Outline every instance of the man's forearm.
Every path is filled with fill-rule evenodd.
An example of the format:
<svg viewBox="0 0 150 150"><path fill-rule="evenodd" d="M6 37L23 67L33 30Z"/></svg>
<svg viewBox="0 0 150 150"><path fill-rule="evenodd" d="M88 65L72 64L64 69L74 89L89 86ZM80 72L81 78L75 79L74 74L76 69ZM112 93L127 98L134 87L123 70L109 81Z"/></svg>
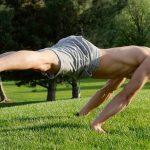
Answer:
<svg viewBox="0 0 150 150"><path fill-rule="evenodd" d="M80 116L84 115L88 114L87 113L95 108L101 104L106 100L113 94L109 92L110 93L107 93L103 90L101 90L97 92L89 101L81 110L79 113L79 115L82 115Z"/></svg>
<svg viewBox="0 0 150 150"><path fill-rule="evenodd" d="M88 114L88 112L89 112L101 104L111 96L113 91L117 89L125 80L126 79L121 78L123 79L119 79L109 80L104 87L95 94L89 101L81 110L79 113L80 116Z"/></svg>

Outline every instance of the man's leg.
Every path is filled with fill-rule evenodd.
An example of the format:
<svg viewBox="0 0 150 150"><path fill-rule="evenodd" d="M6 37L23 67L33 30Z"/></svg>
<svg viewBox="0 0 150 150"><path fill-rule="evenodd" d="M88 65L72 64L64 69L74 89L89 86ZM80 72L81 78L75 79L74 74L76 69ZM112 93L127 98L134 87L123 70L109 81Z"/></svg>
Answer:
<svg viewBox="0 0 150 150"><path fill-rule="evenodd" d="M23 70L30 69L37 70L45 72L49 70L50 71L53 73L57 72L57 71L59 67L59 61L55 53L49 50L41 51L34 51L20 50L22 51L12 52L5 53L1 55L0 56L0 72L10 70Z"/></svg>
<svg viewBox="0 0 150 150"><path fill-rule="evenodd" d="M11 70L18 70L29 69L33 69L41 71L46 71L48 70L52 72L53 73L55 73L55 68L51 66L53 66L53 64L57 66L58 59L52 51L48 50L46 52L46 50L44 51L21 51L15 52L17 51L6 52L0 55L0 71ZM0 102L3 103L12 101L9 99L4 95L5 97L2 98ZM0 86L1 88L1 92L4 92L2 88L2 81Z"/></svg>
<svg viewBox="0 0 150 150"><path fill-rule="evenodd" d="M15 53L17 51L10 51L12 52L7 52L0 54L0 58L1 58L8 55Z"/></svg>
<svg viewBox="0 0 150 150"><path fill-rule="evenodd" d="M0 58L1 58L8 55L15 53L15 51L10 51L12 52L7 52L0 54Z"/></svg>
<svg viewBox="0 0 150 150"><path fill-rule="evenodd" d="M2 83L1 76L0 77L0 86L1 98L0 103L4 103L11 102L11 100L7 98L7 97L4 91ZM2 54L0 54L0 58L2 58L3 57L11 54L15 52L13 51L9 52L6 52Z"/></svg>

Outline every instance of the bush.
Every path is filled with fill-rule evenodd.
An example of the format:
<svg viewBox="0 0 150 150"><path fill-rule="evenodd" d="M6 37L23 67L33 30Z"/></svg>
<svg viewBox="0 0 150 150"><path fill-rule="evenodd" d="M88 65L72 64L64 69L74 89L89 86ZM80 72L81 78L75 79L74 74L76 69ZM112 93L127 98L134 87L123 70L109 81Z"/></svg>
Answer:
<svg viewBox="0 0 150 150"><path fill-rule="evenodd" d="M12 19L14 15L14 10L11 8L7 7L4 5L0 5L0 51L1 53L5 51L3 50L10 49L15 45L15 42L13 41L12 32L13 34Z"/></svg>
<svg viewBox="0 0 150 150"><path fill-rule="evenodd" d="M116 17L116 25L119 32L118 37L118 44L121 45L128 45L132 44L139 45L143 45L150 46L150 8L150 1L148 0L137 0L139 1L133 0L129 0L128 5L122 12L122 13L117 16Z"/></svg>

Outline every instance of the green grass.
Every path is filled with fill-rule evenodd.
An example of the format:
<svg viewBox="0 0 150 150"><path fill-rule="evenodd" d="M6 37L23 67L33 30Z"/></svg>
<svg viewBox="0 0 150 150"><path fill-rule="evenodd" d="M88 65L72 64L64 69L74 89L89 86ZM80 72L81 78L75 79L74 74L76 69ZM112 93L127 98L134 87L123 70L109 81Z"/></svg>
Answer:
<svg viewBox="0 0 150 150"><path fill-rule="evenodd" d="M150 148L150 93L149 91L150 87L149 83L145 87L134 99L131 105L126 110L114 117L105 124L104 127L108 132L107 134L99 134L90 129L90 124L106 104L106 103L101 106L92 113L86 117L80 118L74 116L74 113L78 111L87 101L91 95L95 93L96 90L104 84L104 81L99 82L98 80L82 80L81 85L82 94L82 98L79 100L68 99L71 97L71 87L65 87L65 85L59 85L57 89L57 101L53 102L45 102L46 92L44 88L38 87L36 89L25 87L17 87L11 82L6 82L4 85L8 96L16 101L14 104L0 104L0 150L46 150L107 150L142 150L149 150Z"/></svg>

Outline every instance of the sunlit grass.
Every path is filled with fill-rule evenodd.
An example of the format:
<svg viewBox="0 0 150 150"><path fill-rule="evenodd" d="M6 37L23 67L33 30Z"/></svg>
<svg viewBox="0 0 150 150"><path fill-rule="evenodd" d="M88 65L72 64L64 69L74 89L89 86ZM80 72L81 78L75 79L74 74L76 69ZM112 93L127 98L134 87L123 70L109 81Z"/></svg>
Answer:
<svg viewBox="0 0 150 150"><path fill-rule="evenodd" d="M127 110L121 113L114 117L104 125L104 127L108 134L98 134L90 129L90 124L95 118L102 109L107 103L107 102L101 106L92 113L86 117L79 118L74 116L74 113L80 110L80 109L87 101L91 95L95 93L96 90L104 84L104 81L100 82L93 80L84 80L81 82L82 98L79 100L68 99L71 97L71 87L67 87L67 89L65 85L58 85L57 98L59 100L52 102L45 102L46 94L46 90L40 87L36 87L36 92L32 92L33 88L23 87L17 87L9 83L4 83L7 95L11 98L15 100L16 103L12 104L0 104L0 137L1 149L12 149L31 150L40 149L44 150L47 149L54 150L52 149L63 150L106 150L104 149L127 150L131 149L136 150L150 150L150 99L149 84L135 97L132 103Z"/></svg>

